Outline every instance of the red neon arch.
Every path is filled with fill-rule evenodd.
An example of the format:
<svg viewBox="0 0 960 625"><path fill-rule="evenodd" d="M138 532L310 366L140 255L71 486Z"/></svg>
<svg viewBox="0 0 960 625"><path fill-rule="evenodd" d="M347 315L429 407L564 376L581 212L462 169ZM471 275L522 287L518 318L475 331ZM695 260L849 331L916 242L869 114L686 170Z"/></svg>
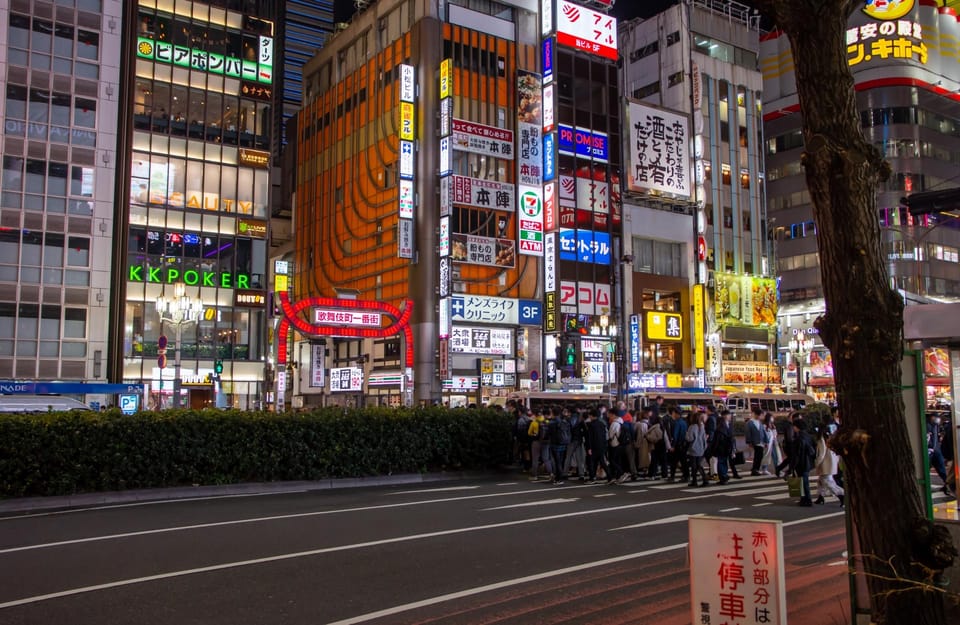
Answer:
<svg viewBox="0 0 960 625"><path fill-rule="evenodd" d="M409 324L414 304L412 300L405 300L402 311L390 303L366 300L349 300L325 297L310 297L291 304L288 292L279 292L279 297L284 316L278 328L278 365L287 364L287 339L291 325L304 334L314 336L332 336L366 338L386 338L403 332L406 344L405 355L405 366L411 369L414 365L414 357L413 334ZM328 307L357 309L381 312L395 319L394 323L384 328L358 328L320 325L307 322L298 315L310 307Z"/></svg>

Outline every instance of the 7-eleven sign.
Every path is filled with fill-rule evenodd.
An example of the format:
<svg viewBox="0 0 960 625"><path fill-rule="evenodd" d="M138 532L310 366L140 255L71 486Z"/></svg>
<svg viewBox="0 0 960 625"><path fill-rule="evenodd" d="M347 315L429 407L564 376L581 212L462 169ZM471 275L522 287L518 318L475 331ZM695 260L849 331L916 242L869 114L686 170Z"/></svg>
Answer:
<svg viewBox="0 0 960 625"><path fill-rule="evenodd" d="M518 190L519 252L526 255L543 256L544 246L543 202L542 189L538 187L519 185Z"/></svg>

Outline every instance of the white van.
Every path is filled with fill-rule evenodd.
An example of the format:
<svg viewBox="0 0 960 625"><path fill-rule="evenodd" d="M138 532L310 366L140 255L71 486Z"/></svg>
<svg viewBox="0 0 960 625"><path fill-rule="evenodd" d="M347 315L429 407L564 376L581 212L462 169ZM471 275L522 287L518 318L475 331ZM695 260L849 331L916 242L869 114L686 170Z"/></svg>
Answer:
<svg viewBox="0 0 960 625"><path fill-rule="evenodd" d="M702 407L714 406L718 411L724 408L723 399L718 395L711 393L691 391L649 391L651 392L632 393L628 395L628 407L635 412L654 403L658 395L664 398L662 413L676 406L682 412L695 411Z"/></svg>
<svg viewBox="0 0 960 625"><path fill-rule="evenodd" d="M79 410L91 411L89 406L75 399L56 395L1 395L0 400L0 413L40 413Z"/></svg>
<svg viewBox="0 0 960 625"><path fill-rule="evenodd" d="M817 401L811 396L800 393L757 393L735 392L728 395L726 401L726 407L732 413L735 420L740 421L750 418L753 407L757 407L764 412L769 412L776 418L787 417L794 412L802 409Z"/></svg>
<svg viewBox="0 0 960 625"><path fill-rule="evenodd" d="M509 395L507 399L512 399L535 411L544 409L553 406L572 408L590 409L598 406L600 402L606 402L609 408L615 406L616 398L613 394L579 391L518 391Z"/></svg>

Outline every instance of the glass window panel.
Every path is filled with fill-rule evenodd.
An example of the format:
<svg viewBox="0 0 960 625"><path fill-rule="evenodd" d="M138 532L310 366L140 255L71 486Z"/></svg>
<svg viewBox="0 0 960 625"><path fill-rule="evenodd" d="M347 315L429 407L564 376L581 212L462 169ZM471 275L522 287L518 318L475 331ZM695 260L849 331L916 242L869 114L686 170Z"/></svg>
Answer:
<svg viewBox="0 0 960 625"><path fill-rule="evenodd" d="M8 50L8 61L10 65L25 66L29 65L29 55L26 51L13 48Z"/></svg>
<svg viewBox="0 0 960 625"><path fill-rule="evenodd" d="M68 166L63 163L50 162L48 166L48 188L47 190L48 194L58 196L65 196L67 188L67 178Z"/></svg>
<svg viewBox="0 0 960 625"><path fill-rule="evenodd" d="M51 99L51 122L60 125L70 125L70 117L71 97L68 95L54 93Z"/></svg>
<svg viewBox="0 0 960 625"><path fill-rule="evenodd" d="M23 86L8 84L6 90L6 116L10 118L22 119L26 119L28 89Z"/></svg>
<svg viewBox="0 0 960 625"><path fill-rule="evenodd" d="M32 25L33 34L31 46L32 50L39 51L49 52L51 48L53 29L53 23L49 21L33 18Z"/></svg>
<svg viewBox="0 0 960 625"><path fill-rule="evenodd" d="M31 55L30 64L35 69L40 69L49 70L51 67L51 58L49 54L44 54L33 52Z"/></svg>
<svg viewBox="0 0 960 625"><path fill-rule="evenodd" d="M64 312L64 338L86 338L86 321L87 313L86 309L70 308L66 308Z"/></svg>
<svg viewBox="0 0 960 625"><path fill-rule="evenodd" d="M90 282L89 271L73 270L67 270L65 273L65 279L64 284L68 286L89 286Z"/></svg>
<svg viewBox="0 0 960 625"><path fill-rule="evenodd" d="M29 49L30 18L26 16L13 13L10 13L9 20L8 40L7 42L9 46L24 49Z"/></svg>
<svg viewBox="0 0 960 625"><path fill-rule="evenodd" d="M77 98L75 103L74 116L74 125L89 128L94 128L96 119L96 101L83 98Z"/></svg>
<svg viewBox="0 0 960 625"><path fill-rule="evenodd" d="M89 267L89 260L90 242L89 238L69 236L67 252L67 265L78 267Z"/></svg>
<svg viewBox="0 0 960 625"><path fill-rule="evenodd" d="M32 341L20 340L16 342L16 355L26 357L35 357L37 352L37 341Z"/></svg>
<svg viewBox="0 0 960 625"><path fill-rule="evenodd" d="M99 69L98 65L81 62L75 62L75 75L80 78L99 80Z"/></svg>
<svg viewBox="0 0 960 625"><path fill-rule="evenodd" d="M54 30L54 55L69 58L73 57L74 27L66 24L57 23Z"/></svg>
<svg viewBox="0 0 960 625"><path fill-rule="evenodd" d="M63 214L66 209L66 198L49 196L46 199L46 211L49 213L54 213Z"/></svg>
<svg viewBox="0 0 960 625"><path fill-rule="evenodd" d="M64 235L57 233L46 233L44 237L45 249L44 266L51 267L63 267L63 257Z"/></svg>
<svg viewBox="0 0 960 625"><path fill-rule="evenodd" d="M94 173L95 171L93 167L73 166L71 169L71 177L70 194L74 196L92 197L94 186Z"/></svg>
<svg viewBox="0 0 960 625"><path fill-rule="evenodd" d="M79 30L77 34L77 57L96 61L99 57L98 53L99 45L99 33L83 30Z"/></svg>
<svg viewBox="0 0 960 625"><path fill-rule="evenodd" d="M69 75L73 75L73 64L72 60L58 57L53 58L53 71L60 74Z"/></svg>
<svg viewBox="0 0 960 625"><path fill-rule="evenodd" d="M45 190L45 181L47 165L45 161L31 159L26 160L26 191L30 193L43 193Z"/></svg>
<svg viewBox="0 0 960 625"><path fill-rule="evenodd" d="M50 95L48 91L39 89L30 89L29 119L33 122L42 123L48 122L48 114Z"/></svg>
<svg viewBox="0 0 960 625"><path fill-rule="evenodd" d="M62 345L62 356L65 357L75 357L73 358L85 357L87 352L87 347L86 343L80 342L64 342Z"/></svg>
<svg viewBox="0 0 960 625"><path fill-rule="evenodd" d="M2 189L9 190L20 191L23 178L24 159L11 156L3 156L2 184Z"/></svg>
<svg viewBox="0 0 960 625"><path fill-rule="evenodd" d="M59 357L59 341L40 341L39 356L42 357Z"/></svg>
<svg viewBox="0 0 960 625"><path fill-rule="evenodd" d="M0 265L0 281L7 282L17 282L18 270L17 266L7 265Z"/></svg>

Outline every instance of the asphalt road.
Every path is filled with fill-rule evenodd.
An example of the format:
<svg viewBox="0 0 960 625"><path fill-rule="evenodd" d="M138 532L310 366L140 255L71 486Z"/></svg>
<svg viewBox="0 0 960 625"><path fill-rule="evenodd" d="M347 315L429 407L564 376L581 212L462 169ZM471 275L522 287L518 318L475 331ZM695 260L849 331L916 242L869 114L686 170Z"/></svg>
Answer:
<svg viewBox="0 0 960 625"><path fill-rule="evenodd" d="M348 623L530 624L535 623L690 623L689 573L686 561L687 517L698 514L783 520L790 622L849 623L842 511L835 499L823 506L799 508L788 497L784 481L751 476L723 487L689 488L682 483L636 482L620 486L534 483L519 475L428 484L179 499L0 516L0 624L219 624L242 625Z"/></svg>

